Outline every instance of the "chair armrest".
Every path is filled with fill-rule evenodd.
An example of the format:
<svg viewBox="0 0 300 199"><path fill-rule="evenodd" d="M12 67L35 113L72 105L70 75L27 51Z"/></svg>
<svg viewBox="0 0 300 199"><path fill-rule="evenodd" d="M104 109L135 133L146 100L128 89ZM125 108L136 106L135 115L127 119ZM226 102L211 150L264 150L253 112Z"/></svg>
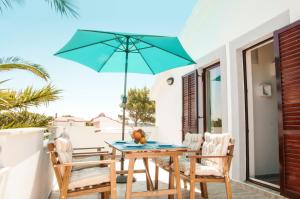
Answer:
<svg viewBox="0 0 300 199"><path fill-rule="evenodd" d="M99 149L100 150L105 148L103 147L86 147L84 148L73 148L73 150L84 150L95 149Z"/></svg>
<svg viewBox="0 0 300 199"><path fill-rule="evenodd" d="M74 158L79 157L84 157L99 156L103 156L107 157L108 156L112 156L112 154L110 153L82 153L76 154L77 153L73 154L73 157L76 157Z"/></svg>
<svg viewBox="0 0 300 199"><path fill-rule="evenodd" d="M227 156L209 156L195 155L189 155L186 157L190 158L194 158L198 159L205 158L226 158L229 156L225 155Z"/></svg>
<svg viewBox="0 0 300 199"><path fill-rule="evenodd" d="M78 162L73 162L61 164L54 165L54 167L63 167L78 166L94 165L105 164L107 165L118 162L115 160L101 160L99 161L94 161Z"/></svg>
<svg viewBox="0 0 300 199"><path fill-rule="evenodd" d="M188 150L185 152L183 153L197 153L195 154L200 153L201 153L201 150Z"/></svg>
<svg viewBox="0 0 300 199"><path fill-rule="evenodd" d="M71 154L75 155L79 155L86 154L94 155L109 154L109 151L100 151L96 152L83 152L78 153L76 152Z"/></svg>

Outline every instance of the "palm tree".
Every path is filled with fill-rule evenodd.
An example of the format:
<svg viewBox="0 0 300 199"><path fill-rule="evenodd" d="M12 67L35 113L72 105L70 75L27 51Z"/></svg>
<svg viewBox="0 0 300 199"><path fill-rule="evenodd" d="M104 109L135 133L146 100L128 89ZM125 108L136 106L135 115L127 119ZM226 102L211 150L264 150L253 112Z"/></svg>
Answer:
<svg viewBox="0 0 300 199"><path fill-rule="evenodd" d="M77 13L77 8L71 1L73 0L43 0L47 3L57 12L64 16L72 16L76 18L79 16L78 11ZM6 8L12 8L14 3L19 3L25 1L23 0L0 0L0 12L4 12L2 11Z"/></svg>
<svg viewBox="0 0 300 199"><path fill-rule="evenodd" d="M48 121L48 117L41 115L27 112L28 108L33 106L36 107L43 104L47 105L50 102L59 99L60 90L55 89L50 84L40 89L33 89L32 87L28 87L20 91L16 91L8 89L0 89L0 122L2 125L0 128L25 127L44 124ZM12 70L17 69L28 71L36 75L46 81L50 80L49 79L49 75L40 65L31 63L24 60L18 57L0 58L0 71L8 71ZM9 80L0 81L0 85L1 84ZM34 118L37 121L34 124Z"/></svg>
<svg viewBox="0 0 300 199"><path fill-rule="evenodd" d="M36 90L35 91L32 87L28 87L18 92L13 90L5 89L0 89L0 111L3 110L7 111L9 110L13 110L17 108L22 109L27 108L31 106L37 106L43 104L47 104L52 101L59 99L60 90L55 89L52 85L48 85L40 89ZM16 70L14 69L28 71L32 73L46 81L50 80L49 79L49 75L40 65L28 62L18 57L10 57L6 58L0 58L0 72L5 71ZM0 82L2 84L9 80L5 80Z"/></svg>

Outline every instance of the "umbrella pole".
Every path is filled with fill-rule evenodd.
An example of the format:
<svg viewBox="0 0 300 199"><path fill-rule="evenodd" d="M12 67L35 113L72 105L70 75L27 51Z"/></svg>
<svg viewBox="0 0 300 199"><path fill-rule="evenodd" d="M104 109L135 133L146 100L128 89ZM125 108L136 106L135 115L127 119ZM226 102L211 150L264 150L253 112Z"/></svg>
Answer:
<svg viewBox="0 0 300 199"><path fill-rule="evenodd" d="M122 102L123 104L123 110L122 127L122 140L126 139L125 138L125 115L127 99L127 82L128 64L129 46L129 37L126 37L126 48L125 52L126 52L125 64L125 68L124 85L124 90ZM120 174L122 175L117 176L117 183L126 183L127 181L127 176L124 175L124 174ZM122 153L121 162L121 171L125 170L124 169L124 156ZM135 181L135 179L132 180Z"/></svg>
<svg viewBox="0 0 300 199"><path fill-rule="evenodd" d="M126 122L125 117L126 108L127 98L127 80L128 64L128 53L129 55L128 48L128 41L127 39L126 46L126 53L125 64L125 68L124 85L124 90L122 102L123 104L123 116L122 121L123 119L122 124L122 140L126 139L125 138L125 120ZM122 154L121 165L121 170L124 170L124 158Z"/></svg>

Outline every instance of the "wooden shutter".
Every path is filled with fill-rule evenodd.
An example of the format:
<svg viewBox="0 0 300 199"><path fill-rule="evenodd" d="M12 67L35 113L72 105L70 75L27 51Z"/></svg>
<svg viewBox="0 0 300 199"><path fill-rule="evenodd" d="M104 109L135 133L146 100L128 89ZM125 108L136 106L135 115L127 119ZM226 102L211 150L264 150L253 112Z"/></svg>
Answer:
<svg viewBox="0 0 300 199"><path fill-rule="evenodd" d="M276 60L277 86L278 91L279 125L279 133L281 177L281 191L282 195L292 198L300 198L300 21L299 21L279 30L274 33L275 52Z"/></svg>
<svg viewBox="0 0 300 199"><path fill-rule="evenodd" d="M198 79L197 71L196 70L192 72L187 74L182 77L182 98L183 102L182 119L182 139L184 139L185 134L188 132L194 133L198 133L198 92L197 94L198 87L198 83L197 79Z"/></svg>

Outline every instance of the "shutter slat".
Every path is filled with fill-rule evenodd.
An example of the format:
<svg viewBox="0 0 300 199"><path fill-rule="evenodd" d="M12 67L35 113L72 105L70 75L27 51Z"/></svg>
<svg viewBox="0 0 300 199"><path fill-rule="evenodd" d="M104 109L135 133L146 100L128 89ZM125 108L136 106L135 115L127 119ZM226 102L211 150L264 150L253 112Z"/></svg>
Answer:
<svg viewBox="0 0 300 199"><path fill-rule="evenodd" d="M183 106L182 133L182 137L184 140L184 137L187 132L198 132L198 128L197 101L197 71L194 71L182 77L182 86L183 92L182 90L183 96Z"/></svg>

